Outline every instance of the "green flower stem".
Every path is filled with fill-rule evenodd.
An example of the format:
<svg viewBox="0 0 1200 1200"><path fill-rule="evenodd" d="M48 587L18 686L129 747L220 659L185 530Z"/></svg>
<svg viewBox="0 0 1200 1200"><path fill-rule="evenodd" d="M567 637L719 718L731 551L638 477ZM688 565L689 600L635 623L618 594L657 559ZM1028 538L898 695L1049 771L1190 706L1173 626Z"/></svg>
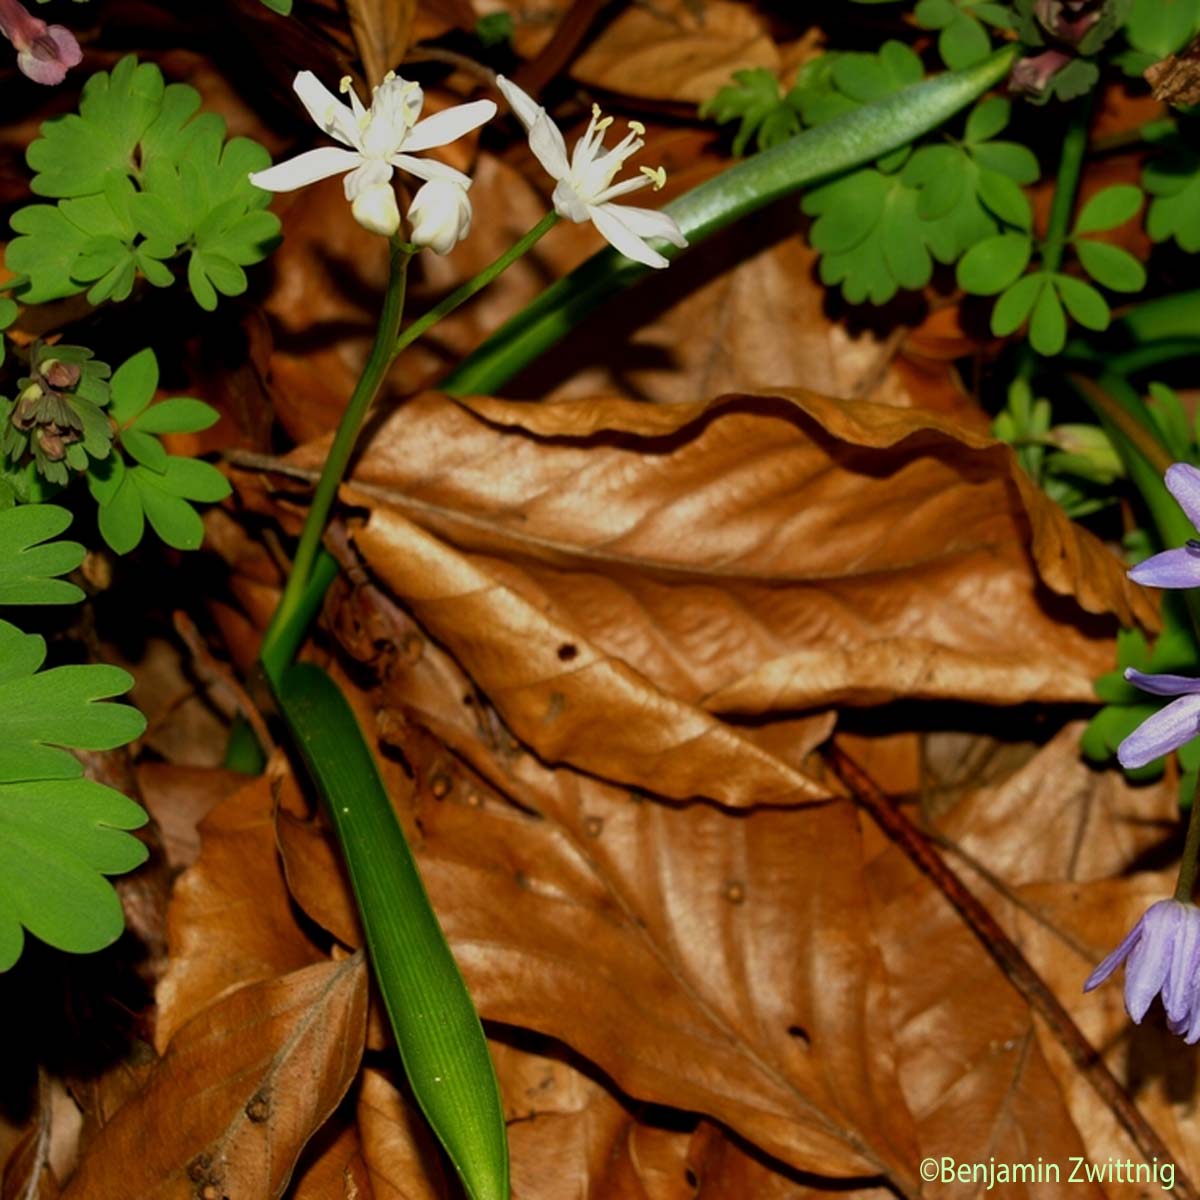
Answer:
<svg viewBox="0 0 1200 1200"><path fill-rule="evenodd" d="M1060 267L1074 210L1081 173L1088 147L1088 129L1090 124L1091 98L1087 96L1077 101L1071 113L1062 145L1059 169L1042 253L1043 269L1047 272L1056 272Z"/></svg>
<svg viewBox="0 0 1200 1200"><path fill-rule="evenodd" d="M1186 903L1192 903L1197 867L1197 860L1200 855L1200 804L1197 796L1193 796L1187 831L1174 896L1176 900Z"/></svg>
<svg viewBox="0 0 1200 1200"><path fill-rule="evenodd" d="M1134 306L1111 327L1112 333L1133 344L1176 337L1195 337L1200 329L1200 290L1177 293L1142 302Z"/></svg>
<svg viewBox="0 0 1200 1200"><path fill-rule="evenodd" d="M522 256L558 222L557 212L550 211L514 245L491 264L409 325L400 335L393 350L397 355L436 323L455 310L489 284L515 261Z"/></svg>
<svg viewBox="0 0 1200 1200"><path fill-rule="evenodd" d="M924 81L801 134L733 166L665 207L692 245L779 198L873 160L937 128L1006 76L1017 56L1018 47L1013 43L972 67ZM627 288L652 271L611 249L600 252L549 289L484 343L441 382L442 390L455 395L495 392L570 331L607 298ZM673 246L657 246L668 259L682 252Z"/></svg>
<svg viewBox="0 0 1200 1200"><path fill-rule="evenodd" d="M1116 375L1129 376L1163 364L1189 358L1200 359L1200 336L1163 339L1142 344L1108 358L1105 365L1108 371Z"/></svg>
<svg viewBox="0 0 1200 1200"><path fill-rule="evenodd" d="M314 572L328 515L351 456L361 425L395 357L395 346L404 306L407 270L414 248L394 240L390 248L389 277L376 333L369 357L341 420L321 473L280 602L265 636L259 658L269 679L276 682L302 639L305 627L333 576L329 575L319 587Z"/></svg>

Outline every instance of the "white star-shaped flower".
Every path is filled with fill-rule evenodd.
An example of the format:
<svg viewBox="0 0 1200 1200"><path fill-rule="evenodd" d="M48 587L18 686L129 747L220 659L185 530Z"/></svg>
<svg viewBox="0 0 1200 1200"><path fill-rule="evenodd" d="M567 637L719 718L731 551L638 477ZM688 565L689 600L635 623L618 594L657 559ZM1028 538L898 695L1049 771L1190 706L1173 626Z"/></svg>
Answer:
<svg viewBox="0 0 1200 1200"><path fill-rule="evenodd" d="M339 89L349 95L350 105L340 102L309 70L297 73L292 87L319 128L349 148L327 147L315 149L250 176L256 186L275 192L291 191L336 174L347 173L343 186L356 220L372 231L391 237L399 228L400 216L391 182L393 169L401 169L420 179L449 181L465 191L471 182L468 176L436 160L414 157L415 152L447 145L490 119L496 112L494 101L482 100L452 107L420 121L424 95L419 85L390 74L374 90L370 109L365 109L346 76Z"/></svg>
<svg viewBox="0 0 1200 1200"><path fill-rule="evenodd" d="M553 195L554 209L560 216L577 223L591 221L604 238L622 254L649 267L666 268L669 260L646 244L647 239L660 238L682 248L688 243L674 219L661 211L615 204L613 200L645 187L661 188L666 181L663 169L640 168L639 175L614 184L613 180L628 158L642 148L645 129L639 122L630 122L630 133L616 146L606 150L602 140L614 118L601 116L598 106L593 106L592 120L568 159L564 138L545 110L517 85L500 75L496 84L528 132L531 150L556 183Z"/></svg>

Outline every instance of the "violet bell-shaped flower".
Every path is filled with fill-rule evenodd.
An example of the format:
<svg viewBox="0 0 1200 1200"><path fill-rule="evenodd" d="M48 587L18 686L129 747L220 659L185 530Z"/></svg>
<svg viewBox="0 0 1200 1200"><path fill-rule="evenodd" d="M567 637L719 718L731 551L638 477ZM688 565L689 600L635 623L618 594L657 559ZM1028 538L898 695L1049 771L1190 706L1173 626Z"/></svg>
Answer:
<svg viewBox="0 0 1200 1200"><path fill-rule="evenodd" d="M1147 586L1170 589L1200 587L1200 541L1191 538L1184 547L1168 550L1152 556L1130 570L1128 574L1130 579ZM1186 463L1175 463L1168 468L1164 476L1166 486L1194 527L1200 531L1200 470Z"/></svg>
<svg viewBox="0 0 1200 1200"><path fill-rule="evenodd" d="M1170 1030L1192 1045L1200 1039L1200 907L1173 899L1157 901L1143 915L1124 939L1095 969L1084 984L1084 992L1091 991L1110 977L1121 964L1125 964L1125 1007L1134 1022L1140 1024L1156 995L1161 994Z"/></svg>
<svg viewBox="0 0 1200 1200"><path fill-rule="evenodd" d="M348 148L326 147L315 149L250 176L251 182L267 191L284 192L345 172L344 190L356 220L369 230L387 236L397 233L400 215L391 181L394 169L400 169L424 181L438 180L455 184L462 192L462 204L471 181L468 176L434 159L414 157L415 152L445 146L489 120L496 112L496 104L488 99L455 106L419 120L425 97L419 85L389 73L374 90L370 109L364 107L347 76L341 80L340 90L349 96L349 105L340 102L310 71L298 72L292 86L314 122L326 133Z"/></svg>
<svg viewBox="0 0 1200 1200"><path fill-rule="evenodd" d="M601 116L600 107L593 105L591 122L568 159L564 137L543 108L513 82L498 75L497 85L528 133L530 148L541 165L556 182L553 194L554 210L562 217L579 224L590 220L605 240L627 257L649 267L666 268L669 259L647 245L647 239L660 238L682 248L688 243L674 219L664 212L613 203L615 199L651 185L658 191L667 178L662 168L641 167L639 175L614 184L614 179L626 160L642 148L645 127L636 121L629 122L630 133L614 147L605 149L603 139L614 118Z"/></svg>
<svg viewBox="0 0 1200 1200"><path fill-rule="evenodd" d="M1119 763L1128 769L1141 767L1177 749L1200 734L1200 679L1170 674L1147 674L1128 667L1124 673L1126 679L1142 690L1160 696L1178 697L1147 718L1120 743L1117 752Z"/></svg>
<svg viewBox="0 0 1200 1200"><path fill-rule="evenodd" d="M0 0L0 33L12 43L18 53L17 63L20 71L33 81L47 85L56 85L62 82L68 69L78 64L82 58L82 52L74 35L62 25L50 25L30 13L16 0Z"/></svg>

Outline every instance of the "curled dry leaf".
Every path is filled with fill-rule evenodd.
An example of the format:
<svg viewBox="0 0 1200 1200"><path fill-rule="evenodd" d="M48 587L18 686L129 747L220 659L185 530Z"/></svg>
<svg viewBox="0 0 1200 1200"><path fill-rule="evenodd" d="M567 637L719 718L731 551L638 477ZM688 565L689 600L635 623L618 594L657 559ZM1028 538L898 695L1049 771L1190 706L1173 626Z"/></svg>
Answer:
<svg viewBox="0 0 1200 1200"><path fill-rule="evenodd" d="M371 1192L370 1181L364 1161L357 1126L348 1121L339 1125L339 1113L322 1127L306 1148L297 1167L293 1184L288 1193L288 1200L381 1200Z"/></svg>
<svg viewBox="0 0 1200 1200"><path fill-rule="evenodd" d="M759 67L775 72L780 68L780 53L753 5L724 0L660 0L653 5L630 5L590 43L570 69L573 77L584 84L642 99L700 104L726 84L735 70Z"/></svg>
<svg viewBox="0 0 1200 1200"><path fill-rule="evenodd" d="M216 807L199 826L202 848L198 860L177 880L168 916L169 966L157 990L158 1014L155 1041L161 1053L181 1027L223 993L241 985L272 978L323 960L324 956L296 921L277 854L275 835L275 801L270 776L257 777Z"/></svg>
<svg viewBox="0 0 1200 1200"><path fill-rule="evenodd" d="M241 987L217 1001L179 1030L143 1089L121 1109L96 1139L64 1194L69 1200L112 1200L114 1180L120 1180L123 1195L165 1199L187 1193L274 1198L281 1196L304 1144L336 1108L356 1074L362 1050L367 1010L367 968L362 954L338 963L320 963L285 975Z"/></svg>
<svg viewBox="0 0 1200 1200"><path fill-rule="evenodd" d="M490 683L503 689L525 677L531 652L564 656L559 673L586 665L570 648L588 645L633 667L666 694L719 711L749 714L846 703L871 704L903 696L1001 703L1093 700L1092 679L1112 666L1114 622L1089 616L1106 613L1151 625L1156 618L1144 590L1132 587L1114 555L1025 483L1008 448L926 412L793 392L776 396L729 396L707 403L653 406L611 399L540 405L422 395L379 424L357 467L355 483L379 514L359 540L372 566L455 646L467 636L430 594L425 569L383 547L382 522L463 577L446 585L475 591L454 601L454 621L469 610ZM520 643L490 609L522 600L555 644ZM321 442L297 450L290 461L313 472L325 452ZM401 514L439 539L418 539L389 513Z"/></svg>
<svg viewBox="0 0 1200 1200"><path fill-rule="evenodd" d="M419 789L391 789L430 894L483 1018L553 1036L599 1066L628 1096L710 1115L771 1155L803 1170L843 1177L882 1174L910 1186L915 1162L908 1115L897 1091L876 958L865 907L856 816L846 803L730 815L708 805L663 806L568 770L546 768L529 754L497 753L467 726L445 727L452 749L487 777L478 776L415 726L402 722L391 726ZM295 898L316 920L327 919L343 906L317 892ZM318 837L313 827L294 826L285 853L305 853L300 837ZM338 875L328 874L321 890L345 888ZM370 700L358 699L360 717L369 716ZM296 874L318 886L317 871Z"/></svg>

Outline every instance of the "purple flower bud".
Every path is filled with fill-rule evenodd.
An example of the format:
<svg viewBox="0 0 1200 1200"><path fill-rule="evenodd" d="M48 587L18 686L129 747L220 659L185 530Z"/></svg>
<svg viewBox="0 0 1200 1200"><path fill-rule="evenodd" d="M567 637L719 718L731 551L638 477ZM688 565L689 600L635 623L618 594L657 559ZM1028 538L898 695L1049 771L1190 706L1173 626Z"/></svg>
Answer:
<svg viewBox="0 0 1200 1200"><path fill-rule="evenodd" d="M1073 56L1062 51L1050 49L1031 57L1022 58L1014 65L1009 78L1009 87L1011 91L1031 96L1041 96L1046 92L1054 75L1071 61Z"/></svg>
<svg viewBox="0 0 1200 1200"><path fill-rule="evenodd" d="M1125 678L1139 688L1152 694L1178 697L1146 719L1120 743L1117 753L1120 763L1127 769L1141 767L1177 749L1200 734L1200 679L1168 674L1145 674L1133 668L1126 668Z"/></svg>
<svg viewBox="0 0 1200 1200"><path fill-rule="evenodd" d="M1116 949L1105 958L1086 980L1083 991L1091 991L1110 977L1121 964L1125 962L1125 1006L1133 1021L1140 1024L1156 995L1161 994L1170 1030L1192 1045L1200 1039L1200 907L1172 899L1157 902L1148 909Z"/></svg>
<svg viewBox="0 0 1200 1200"><path fill-rule="evenodd" d="M1104 3L1093 3L1089 0L1036 0L1035 14L1039 22L1048 33L1065 42L1076 46L1085 35L1100 19Z"/></svg>
<svg viewBox="0 0 1200 1200"><path fill-rule="evenodd" d="M81 61L82 52L73 34L62 25L48 25L28 12L17 0L0 0L0 33L10 41L18 51L18 68L29 78L39 83L50 85L61 83L68 69Z"/></svg>
<svg viewBox="0 0 1200 1200"><path fill-rule="evenodd" d="M1128 571L1129 578L1143 585L1162 588L1188 588L1200 586L1200 543L1189 542L1183 547L1162 552L1147 559ZM1200 470L1188 464L1176 463L1168 468L1164 477L1166 486L1192 524L1200 531Z"/></svg>

